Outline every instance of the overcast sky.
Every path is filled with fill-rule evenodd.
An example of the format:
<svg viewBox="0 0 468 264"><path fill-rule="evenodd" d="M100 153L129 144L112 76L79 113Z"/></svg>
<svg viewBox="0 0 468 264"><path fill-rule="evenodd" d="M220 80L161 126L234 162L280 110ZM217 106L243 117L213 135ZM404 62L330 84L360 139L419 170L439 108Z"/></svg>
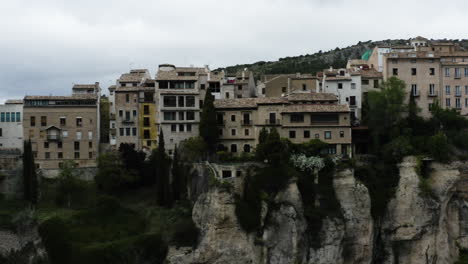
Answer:
<svg viewBox="0 0 468 264"><path fill-rule="evenodd" d="M73 83L93 83L98 80L105 91L123 73L132 68L148 68L153 76L159 63L172 63L180 66L209 64L211 68L267 60L276 60L281 57L300 55L352 45L360 41L413 37L419 35L429 38L468 38L467 16L468 0L453 0L444 2L432 0L403 1L395 0L240 0L233 1L217 0L137 0L75 0L5 0L1 2L0 30L0 102L8 98L21 98L25 95L62 95L70 93Z"/></svg>

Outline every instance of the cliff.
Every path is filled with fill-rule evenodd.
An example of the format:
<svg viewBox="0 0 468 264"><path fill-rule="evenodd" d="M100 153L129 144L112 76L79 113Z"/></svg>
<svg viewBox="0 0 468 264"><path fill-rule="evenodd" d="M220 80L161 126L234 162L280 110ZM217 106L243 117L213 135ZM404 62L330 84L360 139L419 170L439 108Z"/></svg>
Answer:
<svg viewBox="0 0 468 264"><path fill-rule="evenodd" d="M468 163L456 162L447 165L435 163L429 164L427 176L420 176L420 161L414 157L407 157L399 166L400 179L393 197L388 204L383 218L374 220L371 214L371 200L368 189L355 178L353 169L343 169L336 172L333 177L333 185L341 210L341 216L324 217L320 231L314 234L314 243L307 233L308 225L304 215L304 205L296 182L292 180L285 189L274 196L275 207L264 207L262 214L262 226L258 232L247 233L242 230L235 214L235 193L226 188L212 188L198 197L193 210L193 220L201 232L198 245L194 248L171 248L167 258L168 263L257 263L261 264L292 263L314 264L327 263L453 263L457 260L460 250L468 249Z"/></svg>

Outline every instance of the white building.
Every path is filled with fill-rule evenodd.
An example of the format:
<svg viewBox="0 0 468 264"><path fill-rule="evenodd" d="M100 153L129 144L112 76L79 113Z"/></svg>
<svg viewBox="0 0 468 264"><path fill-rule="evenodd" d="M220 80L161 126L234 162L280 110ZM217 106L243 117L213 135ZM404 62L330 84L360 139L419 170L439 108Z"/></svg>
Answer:
<svg viewBox="0 0 468 264"><path fill-rule="evenodd" d="M362 100L361 75L357 72L349 71L346 69L339 69L335 70L333 68L324 71L322 76L318 79L319 83L319 92L330 93L337 95L339 100L339 104L345 104L349 105L351 111L351 115L353 119L361 119Z"/></svg>
<svg viewBox="0 0 468 264"><path fill-rule="evenodd" d="M7 100L4 105L0 105L0 148L18 149L23 150L23 124L22 120L23 116L23 100Z"/></svg>

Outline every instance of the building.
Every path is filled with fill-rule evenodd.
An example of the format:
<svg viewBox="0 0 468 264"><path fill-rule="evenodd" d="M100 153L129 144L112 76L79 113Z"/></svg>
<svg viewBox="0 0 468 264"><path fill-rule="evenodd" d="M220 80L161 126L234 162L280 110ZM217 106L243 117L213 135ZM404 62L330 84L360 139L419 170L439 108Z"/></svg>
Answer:
<svg viewBox="0 0 468 264"><path fill-rule="evenodd" d="M335 69L331 68L328 70L326 70L318 74L319 87L318 92L329 93L336 94L334 95L338 96L339 104L345 104L349 105L353 122L357 122L361 118L362 102L361 75L360 71L358 71L347 69Z"/></svg>
<svg viewBox="0 0 468 264"><path fill-rule="evenodd" d="M23 100L7 100L4 105L0 105L0 148L9 149L18 149L22 150L23 148Z"/></svg>
<svg viewBox="0 0 468 264"><path fill-rule="evenodd" d="M315 92L317 89L317 77L309 74L303 74L298 73L294 74L284 74L268 75L264 75L257 85L257 91L258 97L280 97L291 93L296 91L311 92Z"/></svg>
<svg viewBox="0 0 468 264"><path fill-rule="evenodd" d="M37 166L45 171L50 171L50 175L56 176L59 169L65 160L74 160L78 168L92 168L96 167L96 159L98 155L99 139L99 94L87 94L74 94L70 96L26 96L24 99L23 122L24 132L23 130L24 139L31 140L35 159Z"/></svg>
<svg viewBox="0 0 468 264"><path fill-rule="evenodd" d="M217 150L226 150L232 153L248 153L253 152L255 147L258 143L259 134L262 128L270 129L276 127L281 137L287 138L294 143L302 143L314 139L319 139L330 144L328 150L330 154L351 154L351 132L350 111L348 105L338 104L338 99L335 95L326 93L301 93L297 92L285 97L248 98L216 100L215 105L217 112L217 118L219 126L220 142Z"/></svg>
<svg viewBox="0 0 468 264"><path fill-rule="evenodd" d="M159 131L163 132L165 140L165 146L168 153L172 155L175 147L182 141L191 137L197 136L199 133L200 109L202 107L207 87L210 73L208 67L179 67L169 64L163 64L159 66L156 76L156 119L159 126Z"/></svg>

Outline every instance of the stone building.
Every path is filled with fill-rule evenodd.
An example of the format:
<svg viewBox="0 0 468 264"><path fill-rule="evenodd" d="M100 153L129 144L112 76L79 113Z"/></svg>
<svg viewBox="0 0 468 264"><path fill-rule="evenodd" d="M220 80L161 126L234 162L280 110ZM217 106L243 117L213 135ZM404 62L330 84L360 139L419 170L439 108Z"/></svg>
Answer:
<svg viewBox="0 0 468 264"><path fill-rule="evenodd" d="M286 74L266 75L262 76L262 78L257 84L257 91L258 97L280 97L291 93L296 91L309 92L316 92L317 88L317 79L315 76L308 74L302 74L299 73L295 74Z"/></svg>
<svg viewBox="0 0 468 264"><path fill-rule="evenodd" d="M278 131L281 137L287 138L294 143L302 143L314 139L319 139L330 144L328 150L330 154L351 154L351 124L349 107L344 104L338 104L338 99L336 95L327 93L303 93L297 92L285 97L251 98L216 100L215 104L219 128L220 141L219 150L226 150L232 153L252 152L257 144L260 131L263 127L269 129L275 127Z"/></svg>
<svg viewBox="0 0 468 264"><path fill-rule="evenodd" d="M37 166L45 171L50 171L50 175L57 175L58 170L66 160L73 160L79 168L91 168L96 167L96 159L98 155L99 139L99 94L89 94L74 94L70 96L25 96L24 101L23 123L24 129L24 139L31 140L35 159Z"/></svg>
<svg viewBox="0 0 468 264"><path fill-rule="evenodd" d="M7 100L4 105L0 105L0 148L17 149L22 150L23 148L23 100Z"/></svg>

